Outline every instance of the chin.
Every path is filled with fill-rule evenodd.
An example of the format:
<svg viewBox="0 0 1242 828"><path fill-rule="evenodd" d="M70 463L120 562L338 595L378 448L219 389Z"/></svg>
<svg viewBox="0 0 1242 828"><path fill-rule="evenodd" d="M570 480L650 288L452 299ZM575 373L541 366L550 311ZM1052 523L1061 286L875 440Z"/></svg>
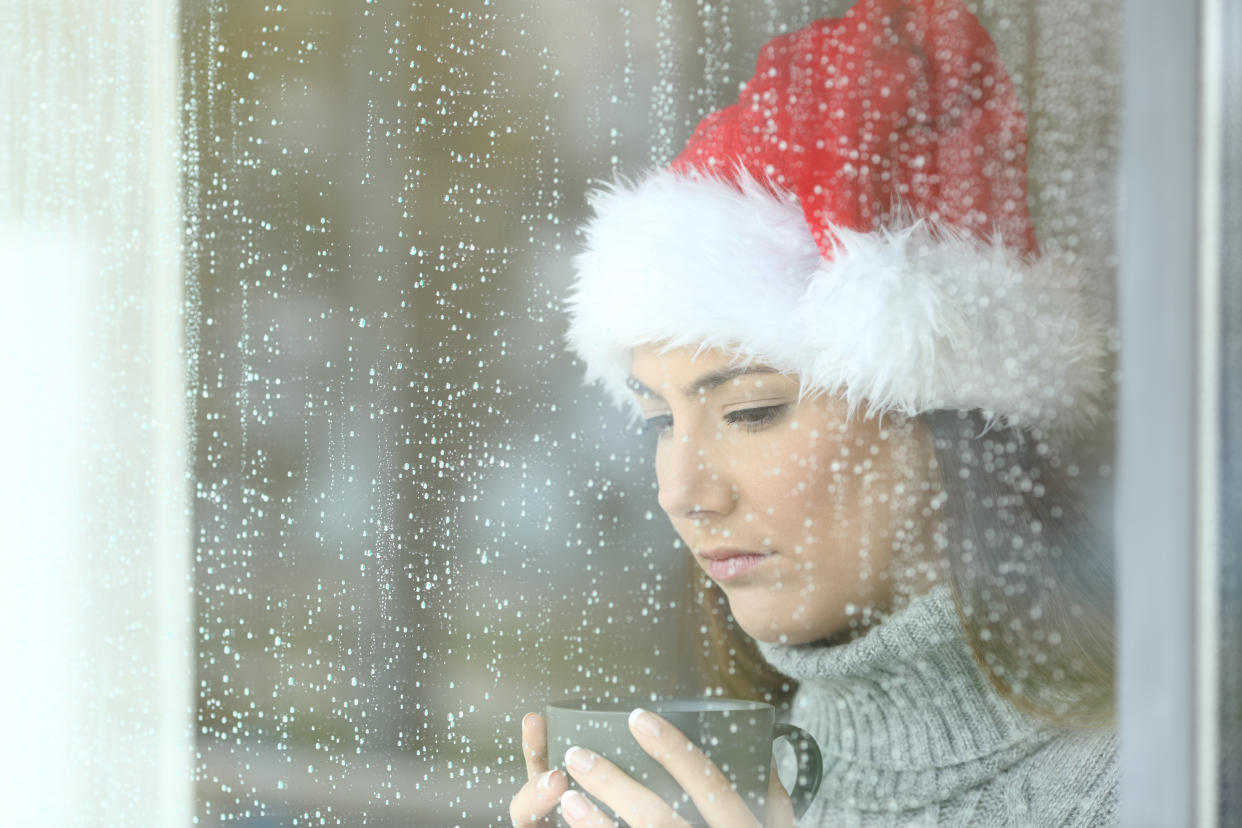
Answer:
<svg viewBox="0 0 1242 828"><path fill-rule="evenodd" d="M836 633L801 626L796 624L755 624L749 623L735 614L735 619L740 627L752 638L761 642L791 646L830 638Z"/></svg>
<svg viewBox="0 0 1242 828"><path fill-rule="evenodd" d="M795 645L821 641L826 643L850 637L852 633L850 620L843 612L836 618L797 619L764 617L759 619L731 601L730 610L738 626L749 636L757 641L776 644Z"/></svg>

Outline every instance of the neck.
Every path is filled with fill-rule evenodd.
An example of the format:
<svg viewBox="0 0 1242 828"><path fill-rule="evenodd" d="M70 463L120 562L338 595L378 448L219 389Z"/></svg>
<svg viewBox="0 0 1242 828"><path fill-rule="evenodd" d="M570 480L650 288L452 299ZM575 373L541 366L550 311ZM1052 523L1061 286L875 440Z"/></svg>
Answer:
<svg viewBox="0 0 1242 828"><path fill-rule="evenodd" d="M861 636L834 645L840 634L809 644L787 645L759 642L760 652L776 670L802 683L794 702L793 720L814 735L824 755L824 785L833 795L884 809L891 806L914 807L953 795L1021 759L1050 736L1048 729L1013 708L990 687L970 653L949 587L941 583Z"/></svg>

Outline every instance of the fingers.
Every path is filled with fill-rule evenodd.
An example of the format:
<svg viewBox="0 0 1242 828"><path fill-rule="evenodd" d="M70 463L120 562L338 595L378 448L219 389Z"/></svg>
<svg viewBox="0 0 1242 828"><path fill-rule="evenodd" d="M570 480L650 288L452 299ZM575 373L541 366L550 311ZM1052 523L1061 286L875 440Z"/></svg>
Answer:
<svg viewBox="0 0 1242 828"><path fill-rule="evenodd" d="M632 712L629 720L631 732L644 750L663 765L689 796L705 821L714 828L758 828L757 820L743 799L733 788L729 780L709 758L690 740L668 721L652 713L639 709Z"/></svg>
<svg viewBox="0 0 1242 828"><path fill-rule="evenodd" d="M611 828L617 824L591 801L597 800L610 808L629 826L688 826L663 799L636 781L611 761L591 751L578 747L571 747L566 754L566 766L571 776L591 797L585 797L575 791L568 791L561 799L562 815L573 828L595 828L602 825Z"/></svg>
<svg viewBox="0 0 1242 828"><path fill-rule="evenodd" d="M529 713L522 719L522 744L528 779L532 779L548 771L547 752L546 723L538 713Z"/></svg>
<svg viewBox="0 0 1242 828"><path fill-rule="evenodd" d="M775 756L773 754L771 763L764 828L795 828L795 819L793 805L788 793L779 779Z"/></svg>
<svg viewBox="0 0 1242 828"><path fill-rule="evenodd" d="M510 816L513 826L545 826L544 818L555 809L562 793L567 790L568 781L563 772L556 770L541 775L529 780L512 800L510 806Z"/></svg>
<svg viewBox="0 0 1242 828"><path fill-rule="evenodd" d="M576 745L565 754L567 772L589 796L568 790L560 797L561 813L571 828L618 828L617 824L596 802L610 808L626 826L688 827L690 825L659 796L635 780L608 759ZM662 764L680 785L707 823L715 828L762 828L745 801L732 786L729 780L703 752L665 719L637 709L630 717L631 733L645 751ZM792 804L779 779L774 755L771 760L767 827L772 828L794 828ZM643 724L655 724L655 731L641 729Z"/></svg>
<svg viewBox="0 0 1242 828"><path fill-rule="evenodd" d="M545 825L544 819L557 805L561 794L568 788L568 777L560 770L548 771L546 751L546 724L540 715L531 713L523 719L523 752L529 779L510 802L510 816L513 826L534 826Z"/></svg>
<svg viewBox="0 0 1242 828"><path fill-rule="evenodd" d="M617 823L610 818L593 802L587 797L575 791L566 791L561 798L562 815L571 828L618 828ZM627 824L634 825L640 825L643 823L633 822L627 819Z"/></svg>

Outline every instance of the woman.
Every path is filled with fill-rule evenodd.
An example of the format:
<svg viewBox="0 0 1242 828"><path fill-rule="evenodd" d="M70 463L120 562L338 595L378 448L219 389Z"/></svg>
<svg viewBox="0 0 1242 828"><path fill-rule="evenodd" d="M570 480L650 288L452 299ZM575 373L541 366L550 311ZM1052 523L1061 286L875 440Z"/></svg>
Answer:
<svg viewBox="0 0 1242 828"><path fill-rule="evenodd" d="M1099 825L1116 822L1116 739L1112 725L1111 591L1104 547L1080 505L1069 450L1098 414L1106 386L1105 314L1070 263L1040 254L1026 202L1026 122L993 42L959 0L862 0L841 19L824 19L768 43L737 103L706 117L670 167L597 193L570 307L569 343L595 379L655 431L659 502L702 570L695 603L708 622L706 684L715 678L731 696L771 700L817 738L825 756L823 785L801 825ZM610 825L603 804L633 825L683 825L663 802L604 759L571 749L564 770L548 770L544 722L530 713L522 726L529 780L510 803L513 824L537 824L558 805L570 826ZM670 770L711 826L753 825L755 820L715 767L660 716L635 711L633 737ZM793 825L793 815L774 764L768 825ZM567 771L591 797L567 791Z"/></svg>

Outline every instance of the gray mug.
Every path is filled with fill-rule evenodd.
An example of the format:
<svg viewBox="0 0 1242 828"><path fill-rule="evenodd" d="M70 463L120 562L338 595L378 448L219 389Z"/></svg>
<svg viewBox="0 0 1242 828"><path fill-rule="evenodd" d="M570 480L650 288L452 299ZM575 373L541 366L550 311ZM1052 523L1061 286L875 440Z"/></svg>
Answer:
<svg viewBox="0 0 1242 828"><path fill-rule="evenodd" d="M569 787L585 794L563 767L565 751L576 744L606 758L663 799L693 827L709 827L675 778L640 746L629 729L628 718L632 709L641 707L669 721L707 755L725 775L761 824L765 817L773 741L783 737L789 739L797 756L798 775L790 796L796 817L804 815L821 783L822 761L818 745L809 733L793 725L775 722L775 708L769 703L724 698L673 698L654 700L636 698L612 700L573 698L549 703L546 712L549 769L561 768L569 779ZM621 816L592 798L610 817L621 821ZM565 825L554 811L555 824Z"/></svg>

